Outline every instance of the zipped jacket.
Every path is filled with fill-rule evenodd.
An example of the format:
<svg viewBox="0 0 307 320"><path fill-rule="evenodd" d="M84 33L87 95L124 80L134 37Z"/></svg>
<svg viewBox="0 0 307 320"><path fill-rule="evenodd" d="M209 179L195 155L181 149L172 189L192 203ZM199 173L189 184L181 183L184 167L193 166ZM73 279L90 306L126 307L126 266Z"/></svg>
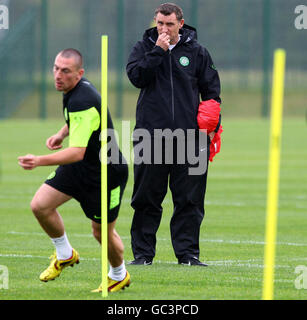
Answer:
<svg viewBox="0 0 307 320"><path fill-rule="evenodd" d="M213 99L220 103L220 83L219 76L208 51L197 42L197 34L195 29L185 24L180 30L181 37L180 40L172 50L165 51L160 47L155 45L158 37L157 28L152 28L145 31L142 41L138 41L130 54L126 68L127 74L129 79L134 86L141 89L137 103L136 116L136 128L144 128L150 131L152 134L154 129L198 129L197 116L200 99L205 100Z"/></svg>

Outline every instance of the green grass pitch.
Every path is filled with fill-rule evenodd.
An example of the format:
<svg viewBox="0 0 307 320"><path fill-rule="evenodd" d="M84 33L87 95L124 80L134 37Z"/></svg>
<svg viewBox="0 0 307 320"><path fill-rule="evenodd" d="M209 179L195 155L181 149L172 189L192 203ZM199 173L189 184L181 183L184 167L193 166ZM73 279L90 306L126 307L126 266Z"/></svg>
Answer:
<svg viewBox="0 0 307 320"><path fill-rule="evenodd" d="M200 241L201 251L200 260L208 262L209 268L190 267L177 265L170 240L169 223L172 212L172 202L170 192L163 203L164 213L157 236L157 251L153 266L127 266L132 278L131 286L125 290L108 296L108 300L181 300L262 299L263 263L267 182L269 120L241 119L223 119L224 132L221 152L210 165L206 201L206 214L202 226ZM60 209L71 244L78 250L81 256L80 264L64 270L60 277L46 284L39 281L39 273L49 265L48 257L53 253L52 243L39 226L29 208L29 204L35 191L54 168L38 168L33 171L24 171L17 165L17 156L28 153L41 154L49 152L45 146L46 138L57 131L64 123L59 120L42 121L22 120L0 121L0 156L1 162L0 199L0 265L7 266L9 273L9 289L0 289L0 300L38 299L76 299L81 300L102 299L101 295L89 292L99 285L101 275L100 248L91 235L90 221L85 217L76 201L72 200ZM303 118L285 118L283 125L283 131L280 188L275 278L275 299L307 299L307 290L295 288L295 267L307 264L307 125ZM130 174L117 225L117 229L125 244L125 261L132 259L129 232L133 214L130 204L133 182L133 171L130 165ZM115 122L116 127L120 127L120 122Z"/></svg>

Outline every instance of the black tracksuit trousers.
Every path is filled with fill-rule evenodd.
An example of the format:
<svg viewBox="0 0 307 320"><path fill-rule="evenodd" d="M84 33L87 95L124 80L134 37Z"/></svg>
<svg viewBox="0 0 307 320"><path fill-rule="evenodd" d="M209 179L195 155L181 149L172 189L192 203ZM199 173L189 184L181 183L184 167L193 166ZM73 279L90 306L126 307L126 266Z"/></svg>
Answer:
<svg viewBox="0 0 307 320"><path fill-rule="evenodd" d="M201 154L205 157L206 167L206 171L199 175L193 175L189 174L189 168L195 166L188 163L180 164L176 164L176 146L174 149L174 164L166 164L164 160L161 164L134 164L134 187L131 204L134 210L134 215L131 228L131 241L133 254L135 259L144 258L151 260L155 257L156 237L156 233L160 224L162 213L162 203L168 189L168 182L171 190L174 207L173 214L170 223L170 228L172 243L176 257L179 260L191 257L199 258L199 244L200 228L204 215L204 205L207 177L207 173L209 154L209 143L207 149ZM200 146L196 142L196 150L195 154L199 155Z"/></svg>

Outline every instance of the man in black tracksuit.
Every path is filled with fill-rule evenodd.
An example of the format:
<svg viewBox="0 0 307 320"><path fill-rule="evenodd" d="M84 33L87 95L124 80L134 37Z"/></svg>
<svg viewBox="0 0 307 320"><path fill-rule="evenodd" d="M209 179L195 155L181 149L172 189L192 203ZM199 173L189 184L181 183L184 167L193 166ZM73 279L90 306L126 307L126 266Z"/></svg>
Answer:
<svg viewBox="0 0 307 320"><path fill-rule="evenodd" d="M195 29L184 24L182 11L178 6L168 3L160 6L155 13L156 27L146 30L142 41L137 42L130 55L127 66L127 73L132 84L141 90L137 104L136 119L136 129L145 129L149 131L153 143L155 129L170 129L173 133L177 128L186 132L192 129L196 132L194 141L197 156L209 157L209 146L203 154L199 153L205 149L198 146L199 136L197 117L200 96L203 101L213 99L220 103L220 83L218 73L207 50L198 43ZM197 175L189 175L189 168L194 167L189 162L186 155L184 163L176 161L177 149L183 145L187 146L187 140L176 143L171 151L176 163L169 164L165 159L170 150L165 150L162 155L162 163L143 163L134 165L134 187L131 204L135 211L131 228L131 240L134 259L130 264L151 264L155 255L156 233L160 223L162 214L162 202L167 192L168 178L174 206L174 210L170 225L172 242L175 254L180 264L207 266L199 261L199 238L200 228L204 215L204 201L206 188L207 170ZM213 138L214 133L206 136L206 144ZM152 147L152 160L156 150ZM135 141L133 146L137 146L139 141ZM167 144L163 139L163 145Z"/></svg>

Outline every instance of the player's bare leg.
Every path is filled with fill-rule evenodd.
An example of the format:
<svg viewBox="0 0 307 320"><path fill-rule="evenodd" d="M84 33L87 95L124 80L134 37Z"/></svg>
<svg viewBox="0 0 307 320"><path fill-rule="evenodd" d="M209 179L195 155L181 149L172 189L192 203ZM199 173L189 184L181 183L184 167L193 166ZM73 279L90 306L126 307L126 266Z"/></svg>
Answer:
<svg viewBox="0 0 307 320"><path fill-rule="evenodd" d="M41 226L51 239L56 249L56 254L52 255L49 267L41 273L40 280L46 282L50 280L53 280L60 275L63 269L68 266L73 266L75 263L79 263L79 255L77 251L72 248L66 235L62 218L57 210L59 206L71 199L71 197L53 188L46 184L44 184L38 189L31 202L31 208L34 214Z"/></svg>
<svg viewBox="0 0 307 320"><path fill-rule="evenodd" d="M110 263L110 270L108 276L108 291L111 292L119 291L120 289L124 289L125 287L130 285L130 273L126 270L124 260L124 246L122 241L115 229L116 220L113 222L108 224L108 259ZM92 228L93 234L97 241L101 244L101 225L93 221L92 222ZM102 288L102 284L98 289L97 289L92 292L101 292Z"/></svg>
<svg viewBox="0 0 307 320"><path fill-rule="evenodd" d="M58 207L72 198L72 197L60 192L47 184L43 184L38 190L34 196L31 202L31 207L32 211L40 224L44 230L51 238L55 238L63 236L64 232L64 226L62 218L57 210Z"/></svg>
<svg viewBox="0 0 307 320"><path fill-rule="evenodd" d="M122 241L115 229L116 220L113 222L108 224L108 258L110 263L112 267L117 267L121 265L123 261L124 246ZM92 228L93 234L97 241L101 244L101 225L93 221L92 222Z"/></svg>

